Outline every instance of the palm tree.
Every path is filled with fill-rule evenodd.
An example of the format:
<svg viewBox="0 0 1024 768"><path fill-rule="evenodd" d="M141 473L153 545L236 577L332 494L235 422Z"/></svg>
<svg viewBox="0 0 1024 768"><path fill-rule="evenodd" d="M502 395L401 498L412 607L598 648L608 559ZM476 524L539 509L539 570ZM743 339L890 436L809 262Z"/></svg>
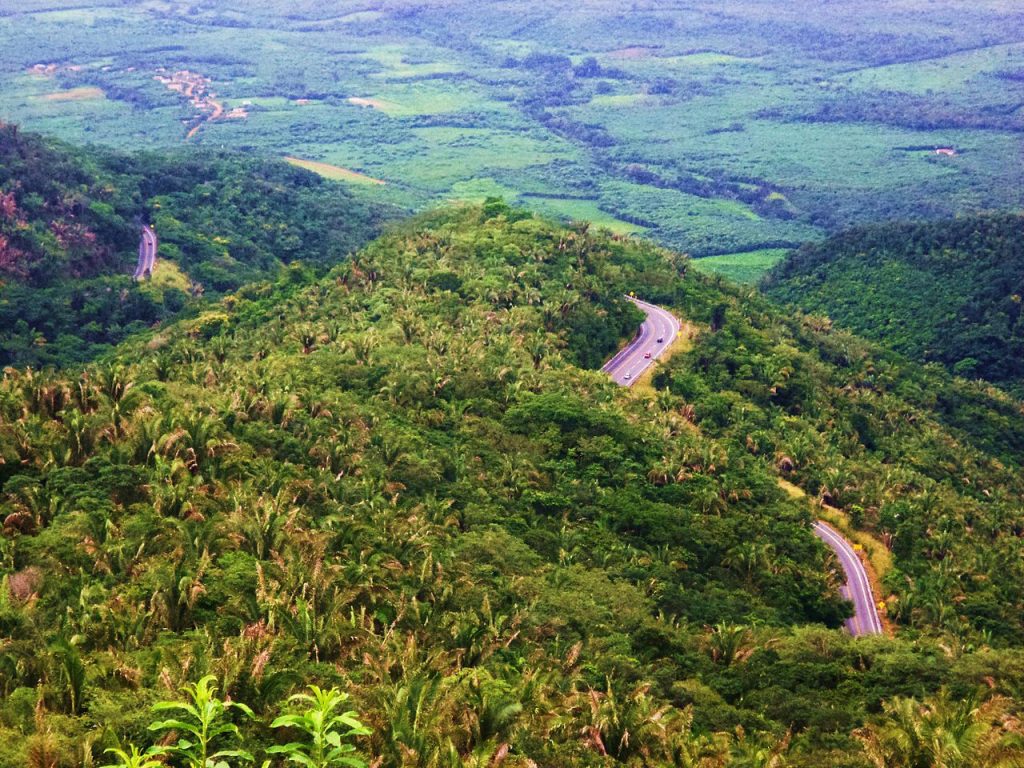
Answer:
<svg viewBox="0 0 1024 768"><path fill-rule="evenodd" d="M713 627L707 641L710 655L715 662L728 666L745 660L753 653L754 647L750 629L743 625L732 625L722 622Z"/></svg>
<svg viewBox="0 0 1024 768"><path fill-rule="evenodd" d="M344 341L342 345L344 349L350 350L354 353L357 363L361 364L368 365L373 361L373 354L379 345L379 341L375 332L372 328L371 330L350 337Z"/></svg>
<svg viewBox="0 0 1024 768"><path fill-rule="evenodd" d="M468 673L463 685L456 698L464 711L460 715L462 726L458 730L456 746L460 754L466 754L476 758L475 764L490 765L499 759L498 755L507 750L516 724L523 711L523 705L518 699L512 685L505 680L497 679L484 669L474 669Z"/></svg>
<svg viewBox="0 0 1024 768"><path fill-rule="evenodd" d="M61 687L64 711L72 715L81 714L86 681L86 669L80 653L73 643L65 638L60 638L50 645L56 667L57 676Z"/></svg>
<svg viewBox="0 0 1024 768"><path fill-rule="evenodd" d="M384 698L382 710L384 718L383 739L379 746L382 765L386 768L426 768L437 764L434 758L448 746L445 734L446 726L451 724L442 676L423 672L411 675L394 685L390 694Z"/></svg>
<svg viewBox="0 0 1024 768"><path fill-rule="evenodd" d="M406 307L404 307L395 312L395 321L401 333L403 342L407 345L411 344L422 334L422 323L418 315Z"/></svg>
<svg viewBox="0 0 1024 768"><path fill-rule="evenodd" d="M728 763L729 768L786 768L790 763L787 758L791 738L791 734L787 732L782 739L777 739L768 734L758 734L754 737L748 737L742 728L737 728L737 733L731 751L731 757Z"/></svg>
<svg viewBox="0 0 1024 768"><path fill-rule="evenodd" d="M182 458L191 472L197 473L204 462L222 452L238 447L220 437L221 431L220 423L207 414L190 413L175 420L176 429L161 440L160 450L165 455Z"/></svg>
<svg viewBox="0 0 1024 768"><path fill-rule="evenodd" d="M774 552L774 548L771 543L748 540L740 543L730 549L723 559L723 565L741 574L748 585L753 582L756 574L761 571L772 569L772 563Z"/></svg>
<svg viewBox="0 0 1024 768"><path fill-rule="evenodd" d="M699 734L692 731L693 713L692 705L678 712L673 729L665 744L658 764L673 768L724 768L731 765L730 749L731 739L727 733Z"/></svg>
<svg viewBox="0 0 1024 768"><path fill-rule="evenodd" d="M956 700L946 689L922 703L910 698L897 697L883 704L884 718L859 730L855 734L862 743L867 757L878 768L1024 768L1024 729L1019 721L1010 715L1012 702L1003 696L992 696L984 701L979 694Z"/></svg>
<svg viewBox="0 0 1024 768"><path fill-rule="evenodd" d="M670 744L679 720L679 711L659 702L649 694L650 685L642 684L625 693L618 691L612 680L608 677L604 691L593 689L575 694L576 704L569 709L569 714L556 723L556 730L575 722L585 745L604 756L611 756L624 763L641 755L646 764L662 764L650 759L671 749Z"/></svg>
<svg viewBox="0 0 1024 768"><path fill-rule="evenodd" d="M81 464L92 450L95 440L96 432L89 418L77 409L69 408L64 410L62 414L65 431L65 439L68 444L68 448L63 459L65 463L75 465Z"/></svg>
<svg viewBox="0 0 1024 768"><path fill-rule="evenodd" d="M97 388L107 399L112 404L116 404L122 401L134 386L125 367L119 363L114 363L97 368L95 379Z"/></svg>
<svg viewBox="0 0 1024 768"><path fill-rule="evenodd" d="M298 512L298 507L293 506L287 495L280 492L275 496L260 495L254 498L251 489L247 488L234 495L234 511L230 514L229 525L240 538L240 547L259 560L265 560L278 551L284 533Z"/></svg>

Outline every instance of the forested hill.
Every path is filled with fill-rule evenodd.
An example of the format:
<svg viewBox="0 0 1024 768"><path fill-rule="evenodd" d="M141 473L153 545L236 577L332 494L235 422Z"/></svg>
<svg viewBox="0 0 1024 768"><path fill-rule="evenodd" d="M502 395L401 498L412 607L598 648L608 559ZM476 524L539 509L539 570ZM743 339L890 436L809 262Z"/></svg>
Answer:
<svg viewBox="0 0 1024 768"><path fill-rule="evenodd" d="M798 305L806 311L828 315L838 324L868 338L877 340L917 360L939 362L960 375L985 379L1024 393L1024 316L1021 309L1024 292L1024 215L1005 214L976 216L932 223L883 225L854 230L819 244L805 245L776 267L764 283L769 296Z"/></svg>
<svg viewBox="0 0 1024 768"><path fill-rule="evenodd" d="M91 359L132 332L177 315L198 296L218 294L271 274L298 256L310 264L333 265L377 234L383 219L395 213L354 199L344 187L278 161L209 152L128 155L70 147L0 123L0 365L58 365ZM160 239L159 262L152 282L137 286L130 278L136 262L140 229L142 221L153 223Z"/></svg>
<svg viewBox="0 0 1024 768"><path fill-rule="evenodd" d="M952 738L964 765L995 765L994 756L1018 755L1024 638L1024 416L1017 401L872 349L854 337L781 313L761 298L692 273L686 259L642 243L552 225L495 202L430 215L383 237L318 280L297 264L276 280L246 287L199 314L129 340L111 358L74 373L5 372L0 388L0 636L0 766L20 768L43 754L54 764L100 763L103 748L168 741L149 706L210 673L220 696L253 711L227 710L240 732L221 732L213 748L249 750L261 766L270 745L302 738L300 729L269 728L289 694L310 683L343 688L370 734L350 737L367 761L382 768L425 766L912 766L935 765ZM869 548L897 636L853 640L843 632L835 561L810 532L814 509L794 487L835 504L834 520ZM640 321L627 290L672 308L697 331L652 380L627 391L594 369ZM956 732L940 741L904 736Z"/></svg>

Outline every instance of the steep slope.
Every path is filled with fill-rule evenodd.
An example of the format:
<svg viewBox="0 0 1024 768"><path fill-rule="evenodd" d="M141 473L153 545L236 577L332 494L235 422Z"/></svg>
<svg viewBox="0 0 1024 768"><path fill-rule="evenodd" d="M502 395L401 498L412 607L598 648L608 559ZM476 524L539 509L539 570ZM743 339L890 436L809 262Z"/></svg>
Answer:
<svg viewBox="0 0 1024 768"><path fill-rule="evenodd" d="M681 321L665 309L632 297L631 301L645 314L645 319L635 337L612 357L601 369L620 385L630 387L643 380L664 353L670 352L682 327ZM843 572L845 582L840 588L840 593L852 604L853 612L844 625L853 636L882 634L884 629L880 616L877 597L869 573L856 548L829 524L821 520L815 520L813 527L814 534L833 551ZM800 490L785 481L780 481L780 485L800 496ZM689 342L688 334L685 330L681 341Z"/></svg>
<svg viewBox="0 0 1024 768"><path fill-rule="evenodd" d="M1024 489L1024 409L1020 401L980 383L970 384L932 368L918 367L814 318L787 317L753 291L722 288L731 295L708 309L693 307L715 331L706 335L690 354L674 357L655 383L691 402L700 429L771 461L786 478L845 513L852 527L870 532L890 551L895 563L884 579L892 593L889 615L905 624L923 629L938 627L964 641L969 637L1020 643L1024 638L1019 587L1022 519L1020 503Z"/></svg>
<svg viewBox="0 0 1024 768"><path fill-rule="evenodd" d="M197 316L130 340L103 364L66 376L10 370L0 384L0 565L8 575L0 592L0 766L24 766L26 751L45 743L56 754L94 754L118 740L150 744L148 704L209 671L229 697L254 707L256 721L240 721L245 745L258 756L279 737L265 727L288 692L307 682L343 685L373 732L359 747L380 766L580 765L748 764L757 756L791 766L868 766L863 727L891 697L968 691L987 681L996 694L1022 690L1021 445L994 459L993 432L1006 426L1024 433L1019 403L880 354L853 338L786 317L760 298L691 273L686 259L644 244L551 225L494 203L430 215L380 239L318 280L297 264L276 282L248 286ZM839 566L811 532L811 508L779 487L779 472L848 511L851 522L892 542L896 565L885 578L905 639L850 639L840 628L850 608L837 597ZM626 390L596 369L641 320L623 294L633 289L703 328L691 352L678 351L647 386ZM987 722L995 744L1014 724Z"/></svg>
<svg viewBox="0 0 1024 768"><path fill-rule="evenodd" d="M276 272L282 265L298 258L320 265L332 265L374 236L391 211L355 200L343 187L279 162L229 154L187 153L124 155L70 147L0 124L0 365L61 364L92 359L135 330L178 315L197 295L221 293ZM160 236L160 263L153 282L137 286L131 279L143 220L152 223Z"/></svg>
<svg viewBox="0 0 1024 768"><path fill-rule="evenodd" d="M803 246L775 268L765 281L765 291L774 298L797 305L807 311L827 315L838 324L918 360L939 362L960 375L982 378L1024 392L1024 316L1021 311L1024 292L1024 215L984 215L934 223L883 225L854 230L819 244Z"/></svg>

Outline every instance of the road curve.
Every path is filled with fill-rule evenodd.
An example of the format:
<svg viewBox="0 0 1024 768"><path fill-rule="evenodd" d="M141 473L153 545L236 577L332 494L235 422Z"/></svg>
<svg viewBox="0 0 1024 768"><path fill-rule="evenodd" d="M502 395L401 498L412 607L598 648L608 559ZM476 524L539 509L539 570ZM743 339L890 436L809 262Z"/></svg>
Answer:
<svg viewBox="0 0 1024 768"><path fill-rule="evenodd" d="M882 634L883 629L868 576L862 562L850 543L833 528L825 522L819 520L814 523L813 532L820 539L835 553L846 578L846 583L840 590L842 596L853 603L855 614L846 621L846 627L850 634L856 636Z"/></svg>
<svg viewBox="0 0 1024 768"><path fill-rule="evenodd" d="M647 316L636 337L601 368L617 383L624 386L631 386L637 379L664 351L680 332L680 322L671 313L657 306L629 297ZM846 621L846 628L852 636L882 634L883 630L871 586L864 566L853 547L831 526L820 520L814 522L813 533L835 553L846 578L846 584L840 589L842 596L853 603L854 615ZM644 358L647 352L651 352L651 358Z"/></svg>
<svg viewBox="0 0 1024 768"><path fill-rule="evenodd" d="M158 240L155 232L149 225L143 225L142 232L140 238L138 263L133 276L137 281L147 275L151 276L155 263L158 247Z"/></svg>
<svg viewBox="0 0 1024 768"><path fill-rule="evenodd" d="M606 363L601 370L609 374L616 383L625 386L631 386L637 379L671 344L680 331L680 321L673 315L664 309L632 297L626 297L644 312L646 316L635 338ZM645 357L650 352L650 358Z"/></svg>

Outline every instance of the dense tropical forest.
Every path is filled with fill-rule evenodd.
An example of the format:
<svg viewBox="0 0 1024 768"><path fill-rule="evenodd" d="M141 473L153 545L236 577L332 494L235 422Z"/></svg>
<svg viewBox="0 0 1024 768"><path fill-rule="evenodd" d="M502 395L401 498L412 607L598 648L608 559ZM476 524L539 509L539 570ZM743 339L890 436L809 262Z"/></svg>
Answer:
<svg viewBox="0 0 1024 768"><path fill-rule="evenodd" d="M321 275L301 260L172 322L133 335L97 362L60 371L8 367L0 384L0 766L155 765L134 750L162 749L169 765L371 765L385 768L580 766L990 767L1022 765L1024 680L1024 414L1017 399L881 350L815 317L791 316L749 290L694 272L687 257L580 225L566 228L491 199L485 205L445 208L396 228ZM809 526L825 514L869 553L894 635L852 639L839 628L851 608L838 597L839 568ZM685 319L689 336L650 380L624 390L596 370L641 320L623 294L635 290Z"/></svg>
<svg viewBox="0 0 1024 768"><path fill-rule="evenodd" d="M253 280L266 277L300 256L311 269L335 264L374 236L395 210L379 203L360 202L342 185L324 183L320 177L279 161L213 152L127 154L71 147L0 122L0 365L39 366L83 362L106 352L131 333L199 308L203 296L215 297ZM160 253L153 279L135 287L131 278L138 248L140 224L151 221L160 233Z"/></svg>
<svg viewBox="0 0 1024 768"><path fill-rule="evenodd" d="M1024 768L1024 167L1018 162L1024 134L1024 9L1002 0L724 0L543 3L536 0L20 0L0 6L0 768ZM881 626L854 638L847 582L860 559L857 617L875 600ZM142 231L160 239L153 273L133 279ZM634 296L670 311L655 334ZM834 550L818 537L824 521L850 548ZM626 346L618 379L601 366Z"/></svg>
<svg viewBox="0 0 1024 768"><path fill-rule="evenodd" d="M827 315L837 323L867 338L877 340L916 360L939 362L960 376L986 379L1021 394L1024 390L1024 316L1021 311L1024 292L1024 216L1017 214L966 216L952 221L906 224L885 224L852 230L821 243L807 244L791 254L766 277L765 288L771 297L800 306L803 310Z"/></svg>

